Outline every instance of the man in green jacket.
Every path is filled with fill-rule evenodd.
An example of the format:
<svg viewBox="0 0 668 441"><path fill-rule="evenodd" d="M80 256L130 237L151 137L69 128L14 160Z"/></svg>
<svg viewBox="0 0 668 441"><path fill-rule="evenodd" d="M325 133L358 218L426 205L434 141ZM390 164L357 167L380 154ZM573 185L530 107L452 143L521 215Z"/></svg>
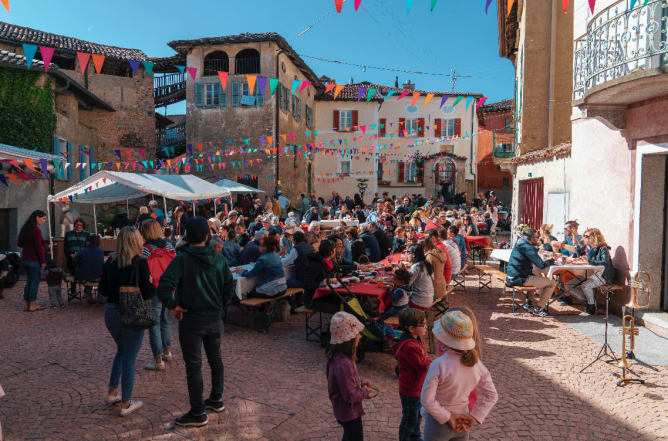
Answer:
<svg viewBox="0 0 668 441"><path fill-rule="evenodd" d="M191 410L175 420L176 425L199 427L208 424L206 408L221 413L224 409L222 398L223 388L223 365L220 348L223 324L222 317L226 300L234 294L233 278L226 259L206 243L210 232L207 219L198 216L190 219L186 226L186 237L189 245L173 259L160 277L158 291L160 299L179 322L179 338L186 367L187 381ZM202 359L201 350L203 344L211 370L212 387L210 397L203 401Z"/></svg>

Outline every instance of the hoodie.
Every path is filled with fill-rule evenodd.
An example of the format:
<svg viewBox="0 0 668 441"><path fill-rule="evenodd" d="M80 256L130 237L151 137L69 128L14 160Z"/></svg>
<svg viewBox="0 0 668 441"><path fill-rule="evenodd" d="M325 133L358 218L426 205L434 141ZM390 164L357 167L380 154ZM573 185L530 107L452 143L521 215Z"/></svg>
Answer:
<svg viewBox="0 0 668 441"><path fill-rule="evenodd" d="M430 250L426 253L426 261L430 263L434 271L433 278L434 299L439 299L445 296L447 285L444 274L444 270L447 259L447 254L437 248Z"/></svg>
<svg viewBox="0 0 668 441"><path fill-rule="evenodd" d="M411 397L418 397L420 396L423 383L428 371L431 361L428 357L423 345L421 341L412 337L406 331L401 340L393 349L394 354L398 361L399 383L399 390L400 394Z"/></svg>
<svg viewBox="0 0 668 441"><path fill-rule="evenodd" d="M160 279L158 287L158 295L168 309L172 309L178 305L188 311L184 312L183 322L198 325L204 325L216 322L221 319L226 299L234 295L234 288L233 279L227 261L222 254L216 252L213 248L208 246L200 247L187 246L182 252L178 253L165 270Z"/></svg>

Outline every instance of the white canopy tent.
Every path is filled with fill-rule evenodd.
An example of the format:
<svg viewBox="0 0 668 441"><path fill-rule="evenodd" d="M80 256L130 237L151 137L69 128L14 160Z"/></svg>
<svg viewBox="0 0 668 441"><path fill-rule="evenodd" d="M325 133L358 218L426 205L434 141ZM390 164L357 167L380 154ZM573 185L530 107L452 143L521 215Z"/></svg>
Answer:
<svg viewBox="0 0 668 441"><path fill-rule="evenodd" d="M215 181L215 185L222 187L228 190L231 194L256 193L266 193L259 189L249 186L233 181L227 179L223 179L216 182Z"/></svg>
<svg viewBox="0 0 668 441"><path fill-rule="evenodd" d="M57 194L47 196L47 214L50 210L49 203L57 202L64 199L70 202L93 204L93 211L96 234L97 228L95 204L119 202L144 197L148 194L162 196L165 214L167 214L166 198L182 201L193 201L218 198L224 196L230 196L231 192L226 188L210 183L193 175L169 175L134 173L107 171L101 171Z"/></svg>

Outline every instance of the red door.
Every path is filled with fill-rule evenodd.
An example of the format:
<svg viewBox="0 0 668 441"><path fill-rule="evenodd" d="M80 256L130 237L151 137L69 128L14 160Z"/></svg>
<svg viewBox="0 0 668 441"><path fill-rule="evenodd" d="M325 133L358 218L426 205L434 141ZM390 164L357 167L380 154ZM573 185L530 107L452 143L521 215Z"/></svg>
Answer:
<svg viewBox="0 0 668 441"><path fill-rule="evenodd" d="M543 178L534 179L521 181L523 198L522 201L520 222L527 225L532 228L539 229L543 221Z"/></svg>

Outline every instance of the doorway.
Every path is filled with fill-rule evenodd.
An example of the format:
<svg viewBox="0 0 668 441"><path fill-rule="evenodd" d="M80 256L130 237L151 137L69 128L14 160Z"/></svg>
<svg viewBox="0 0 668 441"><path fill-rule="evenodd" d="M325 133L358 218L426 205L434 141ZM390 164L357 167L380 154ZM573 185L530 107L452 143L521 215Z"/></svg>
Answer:
<svg viewBox="0 0 668 441"><path fill-rule="evenodd" d="M519 206L520 215L519 219L521 223L535 229L539 229L543 222L543 178L524 180L520 182L520 208Z"/></svg>

